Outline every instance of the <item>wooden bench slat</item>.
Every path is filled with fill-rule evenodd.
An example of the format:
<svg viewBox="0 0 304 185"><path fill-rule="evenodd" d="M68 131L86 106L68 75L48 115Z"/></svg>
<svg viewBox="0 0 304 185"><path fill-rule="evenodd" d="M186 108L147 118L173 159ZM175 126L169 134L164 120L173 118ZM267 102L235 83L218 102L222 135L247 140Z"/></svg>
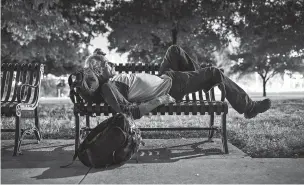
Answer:
<svg viewBox="0 0 304 185"><path fill-rule="evenodd" d="M154 74L155 76L158 69L156 64L152 65L151 66L153 76Z"/></svg>
<svg viewBox="0 0 304 185"><path fill-rule="evenodd" d="M143 70L143 66L142 63L138 63L137 65L136 63L136 72L137 70L140 74Z"/></svg>
<svg viewBox="0 0 304 185"><path fill-rule="evenodd" d="M88 104L86 107L86 108L88 115L92 115L93 111L93 109L92 104Z"/></svg>
<svg viewBox="0 0 304 185"><path fill-rule="evenodd" d="M149 70L149 65L144 65L144 71L145 73L149 73L150 75Z"/></svg>
<svg viewBox="0 0 304 185"><path fill-rule="evenodd" d="M204 93L207 101L211 101L210 100L209 92L205 92L207 93Z"/></svg>
<svg viewBox="0 0 304 185"><path fill-rule="evenodd" d="M181 115L182 110L181 109L181 103L176 103L176 115Z"/></svg>
<svg viewBox="0 0 304 185"><path fill-rule="evenodd" d="M105 116L108 116L109 114L109 109L108 105L107 105L103 107L103 112Z"/></svg>
<svg viewBox="0 0 304 185"><path fill-rule="evenodd" d="M1 74L2 72L1 77L1 100L5 97L4 94L5 91L4 91L6 83L7 78L8 70L6 70L7 66L7 64L2 64L1 67Z"/></svg>
<svg viewBox="0 0 304 185"><path fill-rule="evenodd" d="M187 103L183 105L184 109L184 115L189 115L190 111L190 109L188 103Z"/></svg>
<svg viewBox="0 0 304 185"><path fill-rule="evenodd" d="M212 88L209 93L210 93L211 100L214 101L215 101L214 90L214 88Z"/></svg>
<svg viewBox="0 0 304 185"><path fill-rule="evenodd" d="M116 69L115 67L116 71L118 71L120 73L122 73L123 72L122 67L124 65L120 64L117 66L116 65Z"/></svg>
<svg viewBox="0 0 304 185"><path fill-rule="evenodd" d="M101 107L100 109L100 104L96 104L95 106L95 110L96 116L100 116L101 114L101 110L100 112Z"/></svg>
<svg viewBox="0 0 304 185"><path fill-rule="evenodd" d="M174 111L173 106L173 104L169 104L168 113L169 115L173 115Z"/></svg>
<svg viewBox="0 0 304 185"><path fill-rule="evenodd" d="M111 106L107 105L108 107L109 113L113 114L112 115L116 113L115 111Z"/></svg>
<svg viewBox="0 0 304 185"><path fill-rule="evenodd" d="M184 97L186 101L189 101L190 100L189 95L188 93L187 95L184 96L186 97Z"/></svg>
<svg viewBox="0 0 304 185"><path fill-rule="evenodd" d="M132 69L130 71L133 73L135 73L136 69L136 67L134 63L132 64L131 64L130 68Z"/></svg>
<svg viewBox="0 0 304 185"><path fill-rule="evenodd" d="M191 107L192 111L191 109L192 115L197 115L198 111L198 106L197 108L196 100L192 105Z"/></svg>
<svg viewBox="0 0 304 185"><path fill-rule="evenodd" d="M194 101L198 100L196 98L196 93L192 93L192 100Z"/></svg>
<svg viewBox="0 0 304 185"><path fill-rule="evenodd" d="M201 115L205 115L206 109L204 104L200 104L200 113Z"/></svg>
<svg viewBox="0 0 304 185"><path fill-rule="evenodd" d="M157 109L154 109L151 111L153 115L157 115Z"/></svg>
<svg viewBox="0 0 304 185"><path fill-rule="evenodd" d="M33 86L35 86L40 83L41 77L39 76L38 67L40 67L36 64L32 66L32 67L34 71L32 74L33 78L32 83ZM33 92L31 98L30 104L31 103L32 103L36 102L39 97L38 96L39 91L38 90L40 89L36 88L31 90L33 90Z"/></svg>
<svg viewBox="0 0 304 185"><path fill-rule="evenodd" d="M38 71L38 67L39 69L40 67L41 66L37 65L34 67L36 68L34 76L35 74L36 76L34 83L34 87L35 86L41 82L41 75ZM39 97L39 89L37 88L36 90L35 88L34 95L32 102L33 103L37 101Z"/></svg>
<svg viewBox="0 0 304 185"><path fill-rule="evenodd" d="M221 115L222 109L223 109L222 104L219 103L221 102L216 102L216 113L217 115Z"/></svg>
<svg viewBox="0 0 304 185"><path fill-rule="evenodd" d="M27 72L28 84L30 85L34 85L33 82L34 78L33 65L29 64ZM27 95L25 101L27 103L31 102L30 101L30 99L32 95L32 90L34 89L30 88L27 88Z"/></svg>
<svg viewBox="0 0 304 185"><path fill-rule="evenodd" d="M23 64L21 66L21 78L20 80L21 84L27 84L28 82L28 76L27 72L28 73L27 69L27 65ZM27 88L23 88L23 91L22 89L21 94L22 98L23 96L26 92L25 93L26 89Z"/></svg>
<svg viewBox="0 0 304 185"><path fill-rule="evenodd" d="M203 91L199 91L198 94L199 92L199 100L203 100L204 99L203 96Z"/></svg>
<svg viewBox="0 0 304 185"><path fill-rule="evenodd" d="M13 64L10 64L8 68L8 78L6 82L5 82L7 86L6 92L6 96L4 100L4 102L10 101L9 100L11 94L12 88L11 90L13 82L14 72Z"/></svg>
<svg viewBox="0 0 304 185"><path fill-rule="evenodd" d="M15 84L14 91L12 99L12 101L17 101L17 94L18 88L17 90L18 86L18 82L20 81L21 75L21 67L20 65L16 65L16 75Z"/></svg>

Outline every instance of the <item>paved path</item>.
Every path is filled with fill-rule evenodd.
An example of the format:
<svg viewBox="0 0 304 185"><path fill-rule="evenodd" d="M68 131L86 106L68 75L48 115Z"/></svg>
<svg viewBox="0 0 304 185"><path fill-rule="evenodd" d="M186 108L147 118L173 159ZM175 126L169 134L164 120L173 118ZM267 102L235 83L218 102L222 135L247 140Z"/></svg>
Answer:
<svg viewBox="0 0 304 185"><path fill-rule="evenodd" d="M126 183L137 184L150 183L154 184L161 183L212 183L270 183L274 184L279 183L304 183L304 159L273 158L271 159L254 159L247 156L233 145L229 144L230 154L225 155L220 152L220 141L216 138L213 143L208 142L204 139L145 139L146 146L140 148L139 157L139 164L133 158L126 164L122 166L109 169L89 169L77 161L71 166L67 168L60 168L61 165L68 164L71 160L73 154L74 140L44 140L39 144L35 144L35 140L26 140L22 146L24 155L12 158L13 140L1 140L1 183L44 184L52 184L56 183L65 184L76 184L80 183L87 184L111 184Z"/></svg>

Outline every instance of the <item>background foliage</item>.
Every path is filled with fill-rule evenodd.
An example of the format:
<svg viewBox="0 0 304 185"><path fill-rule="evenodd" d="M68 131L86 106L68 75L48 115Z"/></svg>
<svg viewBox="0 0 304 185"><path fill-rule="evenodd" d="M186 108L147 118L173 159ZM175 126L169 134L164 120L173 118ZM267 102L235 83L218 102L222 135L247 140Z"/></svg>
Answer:
<svg viewBox="0 0 304 185"><path fill-rule="evenodd" d="M50 0L46 1L42 0L16 0L12 1L8 0L2 0L1 13L1 58L2 62L33 62L38 61L44 63L46 66L45 74L51 73L57 75L64 74L73 71L80 66L82 59L89 54L86 47L95 34L104 33L106 30L103 23L102 25L99 15L101 10L96 10L97 3L92 0L75 0L71 1L57 0Z"/></svg>
<svg viewBox="0 0 304 185"><path fill-rule="evenodd" d="M303 63L304 51L304 34L303 36L304 28L304 4L302 0L284 1L277 1L267 0L269 1L243 2L239 3L240 9L239 7L238 12L240 19L234 26L233 32L239 39L240 44L236 51L230 55L230 59L236 60L235 61L232 67L231 73L236 73L238 72L242 75L250 73L257 72L263 81L263 95L266 96L266 84L270 78L277 74L286 72L286 70L293 71L303 72L304 67Z"/></svg>
<svg viewBox="0 0 304 185"><path fill-rule="evenodd" d="M64 86L60 87L58 85L60 81L61 80L55 79L53 79L45 78L41 80L41 92L40 97L58 97L58 89L60 89L60 94L64 97L68 97L69 95L69 90L70 90L68 85L66 81L65 80Z"/></svg>
<svg viewBox="0 0 304 185"><path fill-rule="evenodd" d="M211 63L215 64L215 60L211 53L220 50L227 45L227 40L226 36L229 31L226 27L230 13L223 8L226 2L209 0L203 1L190 0L186 1L177 1L173 0L163 1L156 1L150 0L146 1L136 0L131 1L113 1L112 8L106 8L104 21L108 23L109 27L113 30L109 36L110 48L118 48L119 52L130 51L129 61L141 61L145 63L156 62L160 62L168 46L175 44L182 46L187 52L191 54L194 59L200 63ZM218 24L216 28L213 25Z"/></svg>
<svg viewBox="0 0 304 185"><path fill-rule="evenodd" d="M266 95L266 82L274 75L288 71L299 71L303 73L304 41L304 0L280 0L252 1L230 0L144 0L72 0L68 1L62 0L16 0L12 1L2 0L1 13L1 62L43 62L46 66L46 74L51 73L57 75L67 74L80 67L85 57L89 54L88 47L93 38L103 33L108 33L109 49L114 49L121 53L129 52L128 62L140 62L147 63L160 62L168 46L175 44L182 46L198 63L209 63L225 68L231 73L238 73L242 75L257 72L263 80L264 95Z"/></svg>

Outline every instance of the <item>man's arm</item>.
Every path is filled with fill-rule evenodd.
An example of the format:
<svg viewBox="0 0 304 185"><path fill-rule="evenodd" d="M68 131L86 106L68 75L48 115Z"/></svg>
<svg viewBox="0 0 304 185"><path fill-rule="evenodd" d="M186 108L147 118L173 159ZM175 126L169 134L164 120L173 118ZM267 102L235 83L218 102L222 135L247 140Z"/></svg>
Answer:
<svg viewBox="0 0 304 185"><path fill-rule="evenodd" d="M161 96L147 102L143 103L140 104L139 107L141 115L142 116L148 113L157 107L164 104L173 103L175 102L175 99L168 94Z"/></svg>
<svg viewBox="0 0 304 185"><path fill-rule="evenodd" d="M109 105L118 113L132 114L132 115L134 119L139 119L141 116L139 108L137 105L134 105L127 101L126 99L119 91L116 87L108 83L104 83L102 87L102 95L106 103Z"/></svg>
<svg viewBox="0 0 304 185"><path fill-rule="evenodd" d="M163 104L172 103L176 100L169 95L164 95L144 103L139 104L141 105L132 104L128 101L126 99L119 91L118 89L114 87L107 83L105 83L102 87L102 95L106 103L110 105L116 112L129 114L131 113L134 119L138 119L142 117L144 115L150 112L150 111Z"/></svg>

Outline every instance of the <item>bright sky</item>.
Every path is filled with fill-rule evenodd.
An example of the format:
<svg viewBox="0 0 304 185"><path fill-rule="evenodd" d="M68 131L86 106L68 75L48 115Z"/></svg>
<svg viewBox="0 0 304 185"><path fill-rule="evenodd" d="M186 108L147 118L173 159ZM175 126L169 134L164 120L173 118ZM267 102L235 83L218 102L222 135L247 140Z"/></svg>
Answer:
<svg viewBox="0 0 304 185"><path fill-rule="evenodd" d="M97 48L101 48L104 53L105 51L106 55L106 56L111 62L116 63L127 63L127 57L128 53L122 54L122 55L113 50L111 51L109 51L108 47L109 43L107 38L107 34L104 34L97 37L91 41L91 46L89 46L90 53L91 52L92 52Z"/></svg>

